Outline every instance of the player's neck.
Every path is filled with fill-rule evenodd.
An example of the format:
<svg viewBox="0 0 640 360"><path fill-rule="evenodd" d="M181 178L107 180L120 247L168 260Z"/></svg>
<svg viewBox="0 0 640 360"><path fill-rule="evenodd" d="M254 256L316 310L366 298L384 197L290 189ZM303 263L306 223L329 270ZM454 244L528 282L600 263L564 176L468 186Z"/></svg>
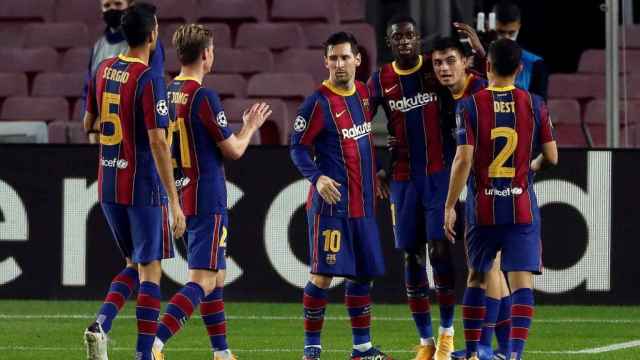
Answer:
<svg viewBox="0 0 640 360"><path fill-rule="evenodd" d="M412 69L417 66L420 60L420 56L416 55L415 57L399 57L395 59L395 63L397 68L401 70L407 70Z"/></svg>
<svg viewBox="0 0 640 360"><path fill-rule="evenodd" d="M204 73L202 68L202 64L198 63L198 64L186 66L182 66L180 72L179 77L183 77L195 79L200 83L203 83Z"/></svg>
<svg viewBox="0 0 640 360"><path fill-rule="evenodd" d="M515 77L500 77L494 75L490 77L489 84L490 87L499 88L514 86L515 81Z"/></svg>
<svg viewBox="0 0 640 360"><path fill-rule="evenodd" d="M338 82L330 78L329 81L330 85L335 88L344 91L348 92L353 90L355 86L355 78L350 81L346 83Z"/></svg>
<svg viewBox="0 0 640 360"><path fill-rule="evenodd" d="M150 48L147 46L143 46L139 47L133 48L128 48L127 52L124 56L132 58L137 58L144 62L144 63L148 65L149 61L150 53Z"/></svg>
<svg viewBox="0 0 640 360"><path fill-rule="evenodd" d="M453 96L457 96L461 95L464 91L469 80L469 76L468 74L463 77L459 81L452 85L448 87Z"/></svg>

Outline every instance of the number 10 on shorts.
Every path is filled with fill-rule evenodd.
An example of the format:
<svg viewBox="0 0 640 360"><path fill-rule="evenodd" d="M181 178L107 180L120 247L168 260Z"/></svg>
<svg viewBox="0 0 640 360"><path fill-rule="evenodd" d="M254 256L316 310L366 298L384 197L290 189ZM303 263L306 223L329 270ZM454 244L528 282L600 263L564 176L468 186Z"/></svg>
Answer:
<svg viewBox="0 0 640 360"><path fill-rule="evenodd" d="M340 251L341 243L341 235L340 231L336 230L332 230L328 229L323 231L322 234L324 238L324 251L327 252L337 253Z"/></svg>

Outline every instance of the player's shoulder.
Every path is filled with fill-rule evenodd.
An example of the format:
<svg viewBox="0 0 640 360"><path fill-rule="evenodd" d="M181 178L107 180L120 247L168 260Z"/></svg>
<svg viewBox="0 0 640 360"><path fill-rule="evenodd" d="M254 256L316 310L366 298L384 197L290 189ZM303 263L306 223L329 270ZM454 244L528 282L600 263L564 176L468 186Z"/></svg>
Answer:
<svg viewBox="0 0 640 360"><path fill-rule="evenodd" d="M356 80L355 82L355 86L356 90L362 98L363 97L369 97L369 95L368 88L366 84L360 81Z"/></svg>

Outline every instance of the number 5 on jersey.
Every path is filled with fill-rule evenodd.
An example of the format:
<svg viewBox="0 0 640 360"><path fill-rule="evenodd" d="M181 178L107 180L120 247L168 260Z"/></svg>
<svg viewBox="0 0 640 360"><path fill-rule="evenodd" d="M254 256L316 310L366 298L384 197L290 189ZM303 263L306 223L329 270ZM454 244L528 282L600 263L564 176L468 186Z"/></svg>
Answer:
<svg viewBox="0 0 640 360"><path fill-rule="evenodd" d="M104 92L102 98L100 120L102 124L102 130L100 136L100 143L106 145L117 145L123 140L121 120L117 111L112 113L111 106L115 105L119 107L120 103L120 95L115 93ZM105 128L107 123L111 123L113 127L113 133L110 135L105 134Z"/></svg>

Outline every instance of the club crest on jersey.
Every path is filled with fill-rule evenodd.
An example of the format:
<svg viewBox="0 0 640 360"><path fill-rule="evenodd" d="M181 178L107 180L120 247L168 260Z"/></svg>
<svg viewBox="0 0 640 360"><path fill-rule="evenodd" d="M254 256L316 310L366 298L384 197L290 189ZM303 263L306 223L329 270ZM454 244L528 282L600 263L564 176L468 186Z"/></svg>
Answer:
<svg viewBox="0 0 640 360"><path fill-rule="evenodd" d="M307 122L304 117L301 116L297 116L295 119L294 124L294 130L297 132L301 132L305 130L307 126Z"/></svg>
<svg viewBox="0 0 640 360"><path fill-rule="evenodd" d="M368 98L364 98L363 100L362 98L362 104L365 111L365 112L369 112L369 100Z"/></svg>
<svg viewBox="0 0 640 360"><path fill-rule="evenodd" d="M350 139L357 140L362 137L367 136L371 131L372 127L370 122L365 122L360 125L355 125L348 129L342 129L341 132L343 136L343 139Z"/></svg>
<svg viewBox="0 0 640 360"><path fill-rule="evenodd" d="M329 265L335 265L337 260L336 258L336 254L327 254L326 257L326 263Z"/></svg>
<svg viewBox="0 0 640 360"><path fill-rule="evenodd" d="M437 101L437 95L434 93L419 93L414 96L415 97L409 98L404 97L398 100L389 100L388 103L391 111L395 111L406 112L426 105L431 102Z"/></svg>
<svg viewBox="0 0 640 360"><path fill-rule="evenodd" d="M163 116L167 116L169 112L169 110L167 104L165 100L159 100L156 105L156 110L159 115Z"/></svg>
<svg viewBox="0 0 640 360"><path fill-rule="evenodd" d="M222 111L217 114L216 119L217 124L221 127L227 127L227 120L224 111Z"/></svg>

